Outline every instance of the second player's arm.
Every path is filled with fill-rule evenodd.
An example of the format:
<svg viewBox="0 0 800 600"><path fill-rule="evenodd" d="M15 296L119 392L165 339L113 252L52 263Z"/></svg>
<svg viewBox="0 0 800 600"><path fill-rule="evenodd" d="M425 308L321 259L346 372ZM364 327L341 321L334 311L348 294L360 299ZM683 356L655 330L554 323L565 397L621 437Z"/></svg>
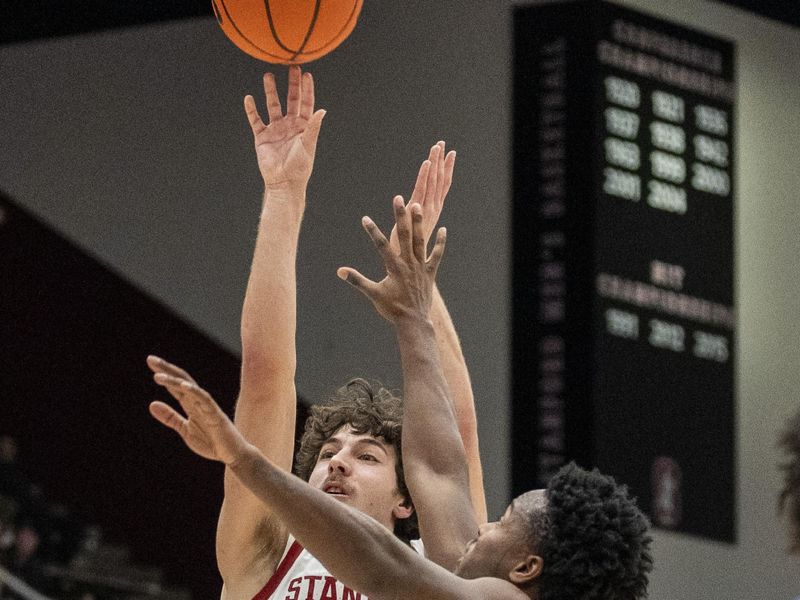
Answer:
<svg viewBox="0 0 800 600"><path fill-rule="evenodd" d="M434 328L441 365L450 393L460 434L466 451L470 482L470 493L478 524L487 522L487 514L481 462L479 450L477 423L473 392L468 370L454 325L438 288L434 286L430 317ZM409 204L418 203L422 206L425 246L437 223L452 182L456 157L455 151L446 152L445 142L439 141L430 150L427 170L420 169ZM400 252L396 227L389 238L395 252Z"/></svg>
<svg viewBox="0 0 800 600"><path fill-rule="evenodd" d="M449 570L453 570L467 543L477 535L478 526L473 509L469 486L470 480L467 457L440 361L434 327L430 320L417 317L395 321L403 371L404 389L404 407L402 449L406 481L417 512L421 536L425 545L426 555L433 561Z"/></svg>
<svg viewBox="0 0 800 600"><path fill-rule="evenodd" d="M487 513L481 460L479 448L477 419L473 391L469 373L456 330L438 287L435 287L430 314L430 318L434 328L442 369L452 398L457 424L466 453L469 475L470 494L478 524L487 523Z"/></svg>
<svg viewBox="0 0 800 600"><path fill-rule="evenodd" d="M445 232L441 229L429 257L426 250L423 207L412 200L407 208L399 195L393 201L397 250L388 248L387 240L371 219L365 217L363 223L384 263L387 276L377 284L350 267L341 268L338 273L368 297L378 312L395 326L400 350L404 381L404 405L402 451L405 477L417 514L426 553L433 561L452 570L468 541L477 535L478 529L470 495L467 461L447 383L443 373L434 328L430 318L435 277L445 247ZM437 160L423 162L415 193L422 196L436 180L427 177Z"/></svg>

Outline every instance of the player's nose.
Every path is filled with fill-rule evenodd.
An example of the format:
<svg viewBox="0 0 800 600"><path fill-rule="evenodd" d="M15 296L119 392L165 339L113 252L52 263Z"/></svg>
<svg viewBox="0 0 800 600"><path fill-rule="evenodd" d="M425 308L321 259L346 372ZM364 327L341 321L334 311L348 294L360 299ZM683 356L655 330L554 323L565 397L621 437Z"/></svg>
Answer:
<svg viewBox="0 0 800 600"><path fill-rule="evenodd" d="M329 472L337 472L346 475L350 474L350 466L346 459L342 456L341 451L332 457L329 461Z"/></svg>

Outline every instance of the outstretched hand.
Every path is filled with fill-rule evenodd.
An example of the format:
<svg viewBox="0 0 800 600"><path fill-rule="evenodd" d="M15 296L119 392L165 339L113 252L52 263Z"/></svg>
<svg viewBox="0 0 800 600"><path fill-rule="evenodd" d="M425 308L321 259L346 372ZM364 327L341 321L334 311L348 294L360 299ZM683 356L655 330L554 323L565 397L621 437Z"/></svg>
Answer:
<svg viewBox="0 0 800 600"><path fill-rule="evenodd" d="M405 317L428 319L436 273L444 252L446 235L444 227L439 229L434 247L428 257L425 241L422 206L418 203L410 204L410 208L406 206L401 196L395 196L393 203L395 216L399 253L391 250L389 241L369 217L364 217L361 222L383 260L387 275L379 282L372 281L353 268L343 266L337 270L337 275L355 287L371 300L379 314L394 324Z"/></svg>
<svg viewBox="0 0 800 600"><path fill-rule="evenodd" d="M152 402L149 407L151 415L164 425L176 431L192 451L205 458L222 462L229 465L233 463L242 455L247 443L240 433L210 395L203 389L182 369L157 357L150 356L147 360L149 367L155 371L154 379L156 383L164 387L178 401L186 416L182 415L166 403L159 401ZM183 373L185 377L174 373Z"/></svg>
<svg viewBox="0 0 800 600"><path fill-rule="evenodd" d="M445 141L438 141L430 150L428 159L423 162L419 170L414 189L407 206L417 203L422 206L424 243L426 248L431 235L439 219L447 195L451 186L456 156L456 151L451 151L445 154ZM390 235L390 246L397 255L400 251L396 225Z"/></svg>
<svg viewBox="0 0 800 600"><path fill-rule="evenodd" d="M325 110L314 111L314 82L310 73L303 74L299 66L292 66L289 70L289 79L286 114L283 113L273 73L266 73L263 78L269 124L265 125L257 111L254 97L248 94L244 99L244 106L254 137L256 153L260 170L266 187L272 190L291 189L306 185L312 172L318 136Z"/></svg>

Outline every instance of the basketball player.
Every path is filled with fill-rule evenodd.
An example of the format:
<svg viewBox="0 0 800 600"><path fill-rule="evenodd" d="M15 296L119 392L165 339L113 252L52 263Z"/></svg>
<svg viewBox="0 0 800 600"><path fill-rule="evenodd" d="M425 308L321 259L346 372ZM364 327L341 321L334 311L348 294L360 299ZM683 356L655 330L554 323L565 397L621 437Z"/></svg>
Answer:
<svg viewBox="0 0 800 600"><path fill-rule="evenodd" d="M314 108L314 87L311 75L291 66L285 115L282 110L272 73L264 76L268 125L263 124L251 95L243 102L253 132L258 163L265 186L260 225L242 315L242 375L234 422L241 433L277 467L289 472L292 461L296 398L295 382L296 258L298 237L306 199L306 188L313 166L317 139L325 112ZM403 522L414 518L413 507L405 492L399 453L399 403L389 398L374 403L373 392L357 382L341 390L333 409L321 408L315 413L302 455L306 457L303 475L312 483L376 519L391 530L404 531L404 538L411 537L415 526L403 527ZM263 503L226 469L224 499L217 530L217 563L224 582L223 599L268 598L278 565L293 546L286 523L272 507ZM471 386L455 331L440 295L435 290L429 316L436 332L436 346L442 360L469 463L472 500L479 520L484 521L486 512L477 442L477 432ZM421 167L411 200L422 205L426 239L432 231L450 185L455 153L444 154L444 143L435 145ZM148 364L153 371L185 378L189 375L159 358L149 357ZM347 412L356 415L344 421L357 429L325 431L325 424ZM337 489L327 471L346 473L349 488ZM317 451L330 435L338 436L335 452L323 447L325 456ZM312 578L303 598L324 597ZM369 407L377 407L376 414L364 416ZM322 578L328 574L322 571L308 576ZM396 233L392 237L392 247L398 250Z"/></svg>
<svg viewBox="0 0 800 600"><path fill-rule="evenodd" d="M411 429L414 411L425 412L437 433L428 440L445 457L430 469L439 494L438 507L418 505L420 525L424 531L429 510L449 514L457 532L464 523L477 534L464 546L454 566L455 574L414 552L390 533L385 526L344 502L291 476L265 458L254 446L246 442L211 397L193 382L161 373L155 377L179 401L186 418L162 402L151 403L151 413L162 423L178 432L189 448L204 457L225 463L231 473L273 509L301 544L325 565L333 577L375 600L394 598L454 599L631 600L646 597L647 575L652 566L646 520L623 488L616 485L612 479L568 465L554 477L546 490L527 492L514 500L499 522L478 526L471 512L467 464L435 346L435 335L428 315L435 274L444 251L445 237L441 229L430 258L425 251L421 207L413 203L409 211L397 197L394 205L401 253L388 250L389 243L372 221L365 217L364 225L384 261L387 276L377 284L350 268L339 269L339 274L370 298L378 312L395 325L403 363L405 408L404 436ZM403 454L412 457L420 449L408 448L404 441ZM298 599L299 589L282 597ZM340 598L331 586L327 598ZM409 477L412 494L417 493ZM438 553L449 549L440 545Z"/></svg>
<svg viewBox="0 0 800 600"><path fill-rule="evenodd" d="M788 517L790 529L790 552L800 553L800 411L788 421L786 428L779 439L779 446L789 458L781 467L784 475L784 485L779 496L779 510L785 512Z"/></svg>

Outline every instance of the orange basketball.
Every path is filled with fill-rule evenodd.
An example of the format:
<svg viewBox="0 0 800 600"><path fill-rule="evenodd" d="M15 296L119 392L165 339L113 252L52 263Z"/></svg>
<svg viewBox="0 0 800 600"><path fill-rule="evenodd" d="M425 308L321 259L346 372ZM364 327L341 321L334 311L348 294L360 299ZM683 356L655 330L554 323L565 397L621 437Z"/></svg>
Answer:
<svg viewBox="0 0 800 600"><path fill-rule="evenodd" d="M319 58L330 52L342 43L354 29L364 0L212 0L212 6L219 25L230 40L243 51L258 59L271 63L286 64L296 64L305 63Z"/></svg>

